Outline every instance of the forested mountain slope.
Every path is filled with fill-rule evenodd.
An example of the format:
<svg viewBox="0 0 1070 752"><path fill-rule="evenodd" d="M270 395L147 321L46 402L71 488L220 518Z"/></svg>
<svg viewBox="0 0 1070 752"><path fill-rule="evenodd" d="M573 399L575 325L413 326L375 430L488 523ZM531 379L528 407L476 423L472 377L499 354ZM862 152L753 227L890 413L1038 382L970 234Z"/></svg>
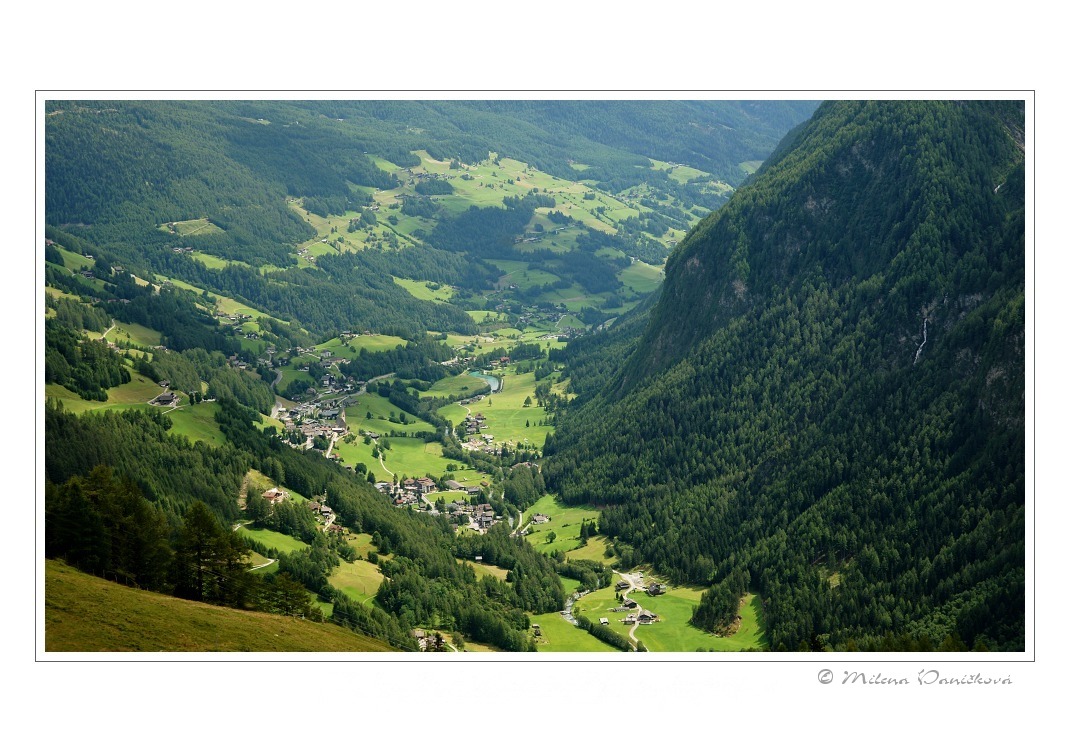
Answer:
<svg viewBox="0 0 1070 752"><path fill-rule="evenodd" d="M619 309L627 292L617 275L634 257L659 266L673 243L701 216L717 206L772 149L780 136L814 109L808 102L489 102L51 101L46 104L45 153L47 224L106 252L108 261L145 278L158 273L240 300L327 338L347 329L370 329L412 338L424 330L475 333L458 300L435 304L409 296L393 281L397 276L459 287L474 295L495 289L504 261L537 266L546 285L593 297L592 305ZM527 303L547 301L529 286L517 294ZM471 299L467 310L482 309L486 303Z"/></svg>
<svg viewBox="0 0 1070 752"><path fill-rule="evenodd" d="M670 257L663 293L625 365L601 381L605 388L563 419L547 448L546 477L567 502L605 504L600 529L631 546L631 557L684 580L713 583L694 621L713 629L731 621L740 593L757 589L764 597L771 643L779 648L922 649L935 646L1021 650L1024 645L1025 358L1023 107L1013 102L840 102L824 104L729 203L698 226ZM570 357L589 364L598 353Z"/></svg>

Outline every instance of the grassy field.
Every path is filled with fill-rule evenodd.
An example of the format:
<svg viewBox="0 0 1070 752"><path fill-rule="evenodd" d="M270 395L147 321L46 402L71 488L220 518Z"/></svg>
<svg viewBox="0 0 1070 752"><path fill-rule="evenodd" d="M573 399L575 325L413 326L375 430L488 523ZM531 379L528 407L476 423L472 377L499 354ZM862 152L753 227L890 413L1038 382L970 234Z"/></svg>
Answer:
<svg viewBox="0 0 1070 752"><path fill-rule="evenodd" d="M244 262L222 259L200 251L195 251L189 254L192 259L201 263L209 269L220 269L225 268L229 265L234 264L244 266L250 266Z"/></svg>
<svg viewBox="0 0 1070 752"><path fill-rule="evenodd" d="M448 459L442 456L442 445L438 442L424 443L421 439L392 437L388 439L392 449L386 451L385 464L391 475L418 477L430 474L438 477L450 471L457 481L463 483L478 483L488 477L483 474L469 468L461 461ZM352 443L339 442L335 444L335 452L345 464L354 466L362 462L378 480L390 479L384 474L382 463L371 455L373 445L366 445L360 437ZM447 465L457 465L460 469L452 471L447 470Z"/></svg>
<svg viewBox="0 0 1070 752"><path fill-rule="evenodd" d="M616 649L604 643L592 636L586 631L575 626L568 622L557 612L531 616L531 623L540 625L541 637L536 638L538 652L601 652L620 653Z"/></svg>
<svg viewBox="0 0 1070 752"><path fill-rule="evenodd" d="M697 169L684 165L676 165L657 160L651 159L653 169L667 172L670 178L678 182L683 184L697 177L707 176L709 174Z"/></svg>
<svg viewBox="0 0 1070 752"><path fill-rule="evenodd" d="M77 272L86 269L91 268L95 262L85 258L85 256L60 248L60 253L63 259L65 267Z"/></svg>
<svg viewBox="0 0 1070 752"><path fill-rule="evenodd" d="M419 281L396 277L392 277L393 281L417 299L439 302L446 302L454 295L454 288L425 281Z"/></svg>
<svg viewBox="0 0 1070 752"><path fill-rule="evenodd" d="M80 572L60 562L45 561L45 651L50 652L304 652L312 651L339 652L384 651L390 646L331 624L320 624L300 619L212 606L122 586Z"/></svg>
<svg viewBox="0 0 1070 752"><path fill-rule="evenodd" d="M477 577L481 578L485 576L489 576L504 581L508 573L508 570L495 566L473 561L458 559L459 562L466 563L474 569Z"/></svg>
<svg viewBox="0 0 1070 752"><path fill-rule="evenodd" d="M107 390L108 398L106 402L83 400L79 395L57 384L48 384L45 388L46 397L56 397L63 401L65 408L74 413L108 409L125 409L136 406L142 406L146 409L156 409L148 407L147 402L164 391L155 383L142 375L132 372L130 382Z"/></svg>
<svg viewBox="0 0 1070 752"><path fill-rule="evenodd" d="M693 652L700 649L721 652L736 652L748 649L768 649L759 617L760 600L753 595L746 595L740 613L742 620L737 633L728 637L719 637L692 626L689 622L694 608L698 606L703 589L698 587L670 587L666 594L654 597L641 593L633 593L633 599L641 606L659 615L662 619L658 623L640 626L636 631L636 638L643 641L646 647L652 652Z"/></svg>
<svg viewBox="0 0 1070 752"><path fill-rule="evenodd" d="M193 442L202 440L213 446L222 446L225 440L214 418L219 409L215 402L203 402L197 405L190 405L184 397L185 404L177 409L149 406L148 402L163 391L156 383L137 373L132 373L131 382L107 390L108 400L104 402L84 400L74 392L55 384L46 385L45 392L46 397L58 397L66 409L77 414L101 410L132 409L158 410L165 413L172 421L171 433L186 436Z"/></svg>
<svg viewBox="0 0 1070 752"><path fill-rule="evenodd" d="M385 435L392 431L412 432L421 431L435 432L435 427L411 414L405 412L380 395L372 393L366 393L355 398L353 403L345 409L346 420L351 432L356 433L361 430L371 431ZM399 421L404 414L407 424L393 423L388 420L392 412ZM373 415L370 419L366 416L369 412ZM361 441L360 436L354 440Z"/></svg>
<svg viewBox="0 0 1070 752"><path fill-rule="evenodd" d="M70 293L48 285L45 285L45 292L55 298L65 298L75 300L81 299L78 295ZM59 268L58 266L54 268Z"/></svg>
<svg viewBox="0 0 1070 752"><path fill-rule="evenodd" d="M505 313L489 310L466 310L466 313L478 324L490 324L498 322L504 323L508 323L508 317Z"/></svg>
<svg viewBox="0 0 1070 752"><path fill-rule="evenodd" d="M618 273L618 277L622 283L636 292L643 293L653 292L664 278L664 273L662 268L637 260L629 266L623 269Z"/></svg>
<svg viewBox="0 0 1070 752"><path fill-rule="evenodd" d="M200 219L186 220L173 222L175 235L180 237L221 233L225 231L206 218L198 218ZM158 225L158 229L170 233L170 229L167 224Z"/></svg>
<svg viewBox="0 0 1070 752"><path fill-rule="evenodd" d="M385 463L392 472L416 477L430 474L440 476L448 472L447 465L452 464L463 466L463 462L442 457L442 445L438 442L424 443L421 439L390 438L391 449L386 453ZM458 482L469 481L475 483L485 480L486 476L473 470L460 470L452 472Z"/></svg>
<svg viewBox="0 0 1070 752"><path fill-rule="evenodd" d="M175 410L168 411L167 415L172 421L171 433L186 436L191 442L204 441L210 445L218 447L224 446L226 441L215 419L219 409L218 404L213 402L202 402L195 405L187 405Z"/></svg>
<svg viewBox="0 0 1070 752"><path fill-rule="evenodd" d="M356 335L349 339L348 344L344 344L340 338L334 338L316 346L317 351L329 350L333 356L354 359L358 357L362 349L370 352L378 352L392 350L399 346L407 345L407 340L391 335L371 334L369 335Z"/></svg>
<svg viewBox="0 0 1070 752"><path fill-rule="evenodd" d="M377 566L365 560L357 560L353 562L342 562L327 580L330 584L343 592L356 602L364 604L373 599L384 577Z"/></svg>
<svg viewBox="0 0 1070 752"><path fill-rule="evenodd" d="M461 399L478 389L485 387L487 382L466 373L444 378L433 384L429 390L420 393L420 397L448 397L452 396Z"/></svg>
<svg viewBox="0 0 1070 752"><path fill-rule="evenodd" d="M469 407L476 413L482 413L487 419L486 433L493 435L495 443L511 442L518 445L529 444L539 447L543 445L546 434L552 430L551 426L537 424L546 417L546 411L534 403L535 380L533 372L518 375L507 371L502 390ZM440 415L456 424L465 418L464 408L459 406L449 406L438 411ZM531 396L531 405L525 408L524 399Z"/></svg>
<svg viewBox="0 0 1070 752"><path fill-rule="evenodd" d="M308 548L308 544L296 538L269 529L251 529L244 525L238 528L239 533L268 547L273 548L282 553L291 553Z"/></svg>
<svg viewBox="0 0 1070 752"><path fill-rule="evenodd" d="M367 533L355 533L347 535L346 540L356 551L359 557L366 559L370 552L377 552L378 550L372 542L372 535Z"/></svg>
<svg viewBox="0 0 1070 752"><path fill-rule="evenodd" d="M259 310L241 303L231 298L213 293L208 293L215 301L215 309L220 313L230 315L241 313L250 316L254 321L262 317L271 319L275 321L283 321ZM157 274L157 278L162 281L168 281L176 287L188 290L199 295L205 291L201 288L182 281Z"/></svg>
<svg viewBox="0 0 1070 752"><path fill-rule="evenodd" d="M144 347L153 347L161 344L162 336L160 332L138 324L120 322L116 321L114 327L106 335L107 341L122 345L127 341L134 345Z"/></svg>
<svg viewBox="0 0 1070 752"><path fill-rule="evenodd" d="M603 536L595 536L590 538L585 546L573 549L568 551L566 557L569 559L595 561L609 566L613 566L617 558L608 554L607 549L608 540Z"/></svg>
<svg viewBox="0 0 1070 752"><path fill-rule="evenodd" d="M580 547L579 532L581 522L585 519L597 519L598 511L592 507L569 507L559 503L554 496L548 494L539 499L536 503L524 511L525 525L536 513L550 516L550 521L543 524L530 526L530 534L526 536L527 541L540 553L551 554L557 551L569 552ZM552 531L556 537L552 542L546 541Z"/></svg>
<svg viewBox="0 0 1070 752"><path fill-rule="evenodd" d="M756 596L748 594L740 611L741 623L736 633L728 637L720 637L694 627L689 621L695 608L699 604L703 588L695 586L670 586L666 593L656 597L634 590L629 595L639 606L658 615L661 619L653 624L639 626L635 632L635 639L643 642L650 652L693 652L697 651L736 652L748 649L759 650L768 649L760 620L760 603ZM622 623L625 613L612 611L618 604L614 587L610 586L589 594L575 602L574 611L596 622L601 616L609 619L609 627L618 633L627 636L631 626Z"/></svg>
<svg viewBox="0 0 1070 752"><path fill-rule="evenodd" d="M557 281L561 278L550 272L531 268L531 263L526 261L491 259L487 261L502 271L503 276L499 278L496 286L500 289L516 284L519 289L526 290L538 285L546 285Z"/></svg>

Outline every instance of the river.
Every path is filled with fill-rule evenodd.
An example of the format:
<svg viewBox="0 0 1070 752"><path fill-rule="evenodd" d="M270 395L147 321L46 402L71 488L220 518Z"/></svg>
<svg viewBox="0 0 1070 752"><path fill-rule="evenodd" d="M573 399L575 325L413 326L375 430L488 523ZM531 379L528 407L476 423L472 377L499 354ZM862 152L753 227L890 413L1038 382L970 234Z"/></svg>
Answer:
<svg viewBox="0 0 1070 752"><path fill-rule="evenodd" d="M498 378L494 376L482 373L482 371L474 370L469 372L470 375L485 381L490 385L492 393L497 393L500 389L500 382Z"/></svg>

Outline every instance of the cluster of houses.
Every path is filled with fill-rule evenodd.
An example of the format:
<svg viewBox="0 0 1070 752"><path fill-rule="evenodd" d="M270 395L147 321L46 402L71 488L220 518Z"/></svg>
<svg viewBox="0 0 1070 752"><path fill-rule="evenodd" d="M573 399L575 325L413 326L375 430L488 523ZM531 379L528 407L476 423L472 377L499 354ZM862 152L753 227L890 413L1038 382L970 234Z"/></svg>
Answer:
<svg viewBox="0 0 1070 752"><path fill-rule="evenodd" d="M329 439L346 435L349 431L346 421L342 402L317 402L301 403L290 410L282 419L286 432L297 431L304 436L306 441L319 437Z"/></svg>
<svg viewBox="0 0 1070 752"><path fill-rule="evenodd" d="M421 629L414 629L410 632L417 642L420 651L425 652L441 652L446 650L444 639L440 633L431 633Z"/></svg>
<svg viewBox="0 0 1070 752"><path fill-rule="evenodd" d="M439 489L433 480L426 477L420 478L407 478L396 484L389 482L380 482L375 484L378 491L391 498L396 506L411 506L429 502L423 497L427 494L434 493Z"/></svg>
<svg viewBox="0 0 1070 752"><path fill-rule="evenodd" d="M324 523L329 523L325 529L329 532L342 532L344 528L331 522L334 514L333 509L328 505L325 496L322 501L312 500L308 502L309 508L318 515L322 516Z"/></svg>
<svg viewBox="0 0 1070 752"><path fill-rule="evenodd" d="M443 513L425 496L440 490L430 477L404 479L399 483L382 481L375 484L378 491L391 499L396 507L406 507L418 512L437 516ZM501 515L497 515L490 503L471 503L467 501L449 502L445 507L447 516L458 525L463 517L468 519L467 526L475 531L484 532L490 527L502 520ZM464 491L471 496L477 495L486 488L479 484L460 484L452 479L444 482L445 490Z"/></svg>
<svg viewBox="0 0 1070 752"><path fill-rule="evenodd" d="M486 428L486 417L481 413L470 414L466 417L461 429L465 435L481 434ZM484 438L488 437L484 434Z"/></svg>
<svg viewBox="0 0 1070 752"><path fill-rule="evenodd" d="M666 588L663 584L656 582L652 582L644 587L636 587L637 590L644 590L648 595L655 596L665 594ZM633 586L626 581L622 580L616 583L615 589L618 593L622 591L627 590Z"/></svg>
<svg viewBox="0 0 1070 752"><path fill-rule="evenodd" d="M490 504L485 503L476 505L460 504L455 514L459 515L463 514L468 516L470 528L483 532L501 520L500 516L496 515Z"/></svg>

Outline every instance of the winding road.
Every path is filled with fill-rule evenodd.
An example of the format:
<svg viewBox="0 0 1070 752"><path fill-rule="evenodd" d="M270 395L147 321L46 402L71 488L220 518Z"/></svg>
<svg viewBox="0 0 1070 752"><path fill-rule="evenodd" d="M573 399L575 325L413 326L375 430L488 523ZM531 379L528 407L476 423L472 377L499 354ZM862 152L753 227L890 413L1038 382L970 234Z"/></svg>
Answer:
<svg viewBox="0 0 1070 752"><path fill-rule="evenodd" d="M642 572L630 573L623 573L616 570L612 570L614 574L620 577L625 582L630 586L621 593L622 599L627 597L629 593L635 590L645 590L645 586L642 583L644 577ZM638 619L628 632L628 637L635 646L638 642L635 635L636 629L639 625ZM642 611L642 607L637 605L634 611L637 618Z"/></svg>

